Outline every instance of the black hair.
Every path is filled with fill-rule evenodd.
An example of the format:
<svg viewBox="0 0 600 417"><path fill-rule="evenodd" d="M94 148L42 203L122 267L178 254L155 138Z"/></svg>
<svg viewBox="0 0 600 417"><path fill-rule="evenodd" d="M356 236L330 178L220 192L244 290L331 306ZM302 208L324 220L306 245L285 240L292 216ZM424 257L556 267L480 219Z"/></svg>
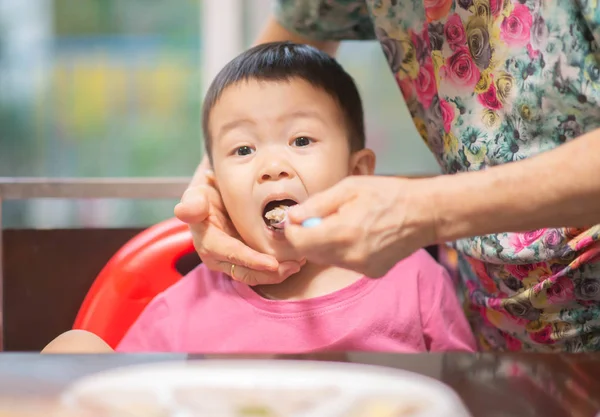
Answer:
<svg viewBox="0 0 600 417"><path fill-rule="evenodd" d="M351 76L340 66L336 60L325 53L311 46L286 42L274 42L258 45L244 52L232 60L220 71L211 84L204 99L202 125L207 154L211 159L211 139L208 126L210 112L226 88L241 81L253 80L266 81L288 81L294 78L301 79L324 91L334 99L342 110L346 125L351 153L365 148L365 135L363 111L361 99L356 86Z"/></svg>

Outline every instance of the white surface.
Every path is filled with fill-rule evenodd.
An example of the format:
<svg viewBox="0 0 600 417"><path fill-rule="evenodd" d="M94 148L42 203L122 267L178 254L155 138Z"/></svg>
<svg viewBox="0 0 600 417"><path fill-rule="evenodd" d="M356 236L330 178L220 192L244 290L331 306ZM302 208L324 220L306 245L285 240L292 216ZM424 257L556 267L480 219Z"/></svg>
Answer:
<svg viewBox="0 0 600 417"><path fill-rule="evenodd" d="M202 20L200 26L202 30L202 54L201 59L203 72L202 95L203 97L213 79L226 64L244 50L244 43L242 19L243 5L239 0L220 0L216 1L202 1Z"/></svg>
<svg viewBox="0 0 600 417"><path fill-rule="evenodd" d="M385 404L399 404L413 406L420 409L403 415L415 417L465 417L469 415L456 395L450 388L435 380L414 373L369 365L300 361L286 361L200 360L181 363L166 363L128 367L89 376L75 383L63 394L63 402L69 407L78 408L82 403L125 408L123 404L130 406L137 400L136 411L141 403L153 403L174 416L200 415L241 416L237 411L249 403L267 405L275 410L274 414L263 415L285 415L291 417L321 417L354 416L360 404L376 399L377 409L383 411ZM312 399L315 405L297 412L290 411ZM381 416L399 417L404 414L382 414ZM378 417L374 413L372 408L368 417ZM150 415L146 407L143 415ZM127 415L138 415L129 411Z"/></svg>

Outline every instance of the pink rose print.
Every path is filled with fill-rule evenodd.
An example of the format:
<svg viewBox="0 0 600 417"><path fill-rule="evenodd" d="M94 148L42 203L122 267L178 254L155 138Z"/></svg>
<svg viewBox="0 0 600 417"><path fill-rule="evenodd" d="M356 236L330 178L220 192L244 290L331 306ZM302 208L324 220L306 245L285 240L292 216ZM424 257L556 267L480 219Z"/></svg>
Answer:
<svg viewBox="0 0 600 417"><path fill-rule="evenodd" d="M415 48L416 57L418 62L421 63L430 53L430 45L428 40L427 40L419 34L411 30L409 33L412 42Z"/></svg>
<svg viewBox="0 0 600 417"><path fill-rule="evenodd" d="M535 60L539 57L540 53L538 50L534 50L532 46L529 44L528 43L527 48L528 54L531 60Z"/></svg>
<svg viewBox="0 0 600 417"><path fill-rule="evenodd" d="M429 22L439 20L444 17L448 14L452 6L453 0L424 0L424 3L427 20Z"/></svg>
<svg viewBox="0 0 600 417"><path fill-rule="evenodd" d="M487 305L490 309L497 310L501 310L502 306L502 299L500 298L488 298L487 301Z"/></svg>
<svg viewBox="0 0 600 417"><path fill-rule="evenodd" d="M592 263L600 261L600 246L599 244L600 242L596 242L593 249L590 249L589 253L590 253L589 261L587 262Z"/></svg>
<svg viewBox="0 0 600 417"><path fill-rule="evenodd" d="M520 351L522 347L522 342L509 334L504 334L504 336L506 343L507 349L510 351Z"/></svg>
<svg viewBox="0 0 600 417"><path fill-rule="evenodd" d="M502 108L502 104L497 96L497 90L495 84L493 81L487 91L483 93L478 95L478 101L484 106L492 110L497 110Z"/></svg>
<svg viewBox="0 0 600 417"><path fill-rule="evenodd" d="M585 250L572 261L569 266L570 269L578 269L581 265L589 263L596 262L600 257L600 241L596 241L598 242L592 243L589 247L585 247Z"/></svg>
<svg viewBox="0 0 600 417"><path fill-rule="evenodd" d="M411 42L414 48L415 56L416 59L419 64L422 63L421 57L425 56L424 55L424 49L423 40L414 32L409 30L409 34Z"/></svg>
<svg viewBox="0 0 600 417"><path fill-rule="evenodd" d="M548 301L553 304L557 304L562 303L573 300L574 288L573 281L567 277L561 276L546 290L546 293Z"/></svg>
<svg viewBox="0 0 600 417"><path fill-rule="evenodd" d="M455 53L447 59L446 64L444 67L444 73L455 86L459 87L472 88L476 85L480 78L480 72L473 61L467 47L461 47L456 49Z"/></svg>
<svg viewBox="0 0 600 417"><path fill-rule="evenodd" d="M524 249L528 247L539 239L544 234L547 229L540 229L538 230L531 231L524 233L516 233L512 235L509 241L510 245L514 248L515 253L519 253Z"/></svg>
<svg viewBox="0 0 600 417"><path fill-rule="evenodd" d="M594 243L594 239L590 236L583 238L577 242L575 249L576 250L578 251L584 249L588 246Z"/></svg>
<svg viewBox="0 0 600 417"><path fill-rule="evenodd" d="M418 75L415 84L416 91L419 102L426 108L429 108L433 99L437 92L436 80L432 61L429 57L424 64L420 66Z"/></svg>
<svg viewBox="0 0 600 417"><path fill-rule="evenodd" d="M552 333L552 326L549 325L545 327L540 331L533 333L530 334L531 339L536 342L538 343L545 344L553 344L554 342L552 338L551 339Z"/></svg>
<svg viewBox="0 0 600 417"><path fill-rule="evenodd" d="M450 47L453 51L457 48L466 44L466 33L461 19L459 15L455 13L448 19L445 25L444 29L444 33Z"/></svg>
<svg viewBox="0 0 600 417"><path fill-rule="evenodd" d="M515 4L514 8L510 16L506 17L501 24L501 39L510 46L517 47L523 47L529 43L531 28L533 23L533 19L530 10L526 5L520 4Z"/></svg>
<svg viewBox="0 0 600 417"><path fill-rule="evenodd" d="M544 265L545 264L539 263L533 263L535 264L513 265L506 265L505 269L513 276L521 281L529 276L531 272Z"/></svg>
<svg viewBox="0 0 600 417"><path fill-rule="evenodd" d="M491 14L496 18L501 11L503 6L504 0L490 0L489 2L490 6L490 10Z"/></svg>
<svg viewBox="0 0 600 417"><path fill-rule="evenodd" d="M545 234L544 238L544 242L545 246L550 247L554 247L561 243L562 239L561 233L559 231L555 229L551 229Z"/></svg>
<svg viewBox="0 0 600 417"><path fill-rule="evenodd" d="M449 132L453 121L454 120L455 114L453 106L445 100L440 99L440 104L443 120L445 132Z"/></svg>

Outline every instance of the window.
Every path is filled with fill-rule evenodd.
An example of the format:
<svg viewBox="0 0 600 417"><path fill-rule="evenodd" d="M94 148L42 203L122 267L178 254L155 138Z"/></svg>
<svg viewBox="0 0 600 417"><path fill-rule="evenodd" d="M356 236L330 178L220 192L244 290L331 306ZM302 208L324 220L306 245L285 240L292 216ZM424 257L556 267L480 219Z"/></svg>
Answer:
<svg viewBox="0 0 600 417"><path fill-rule="evenodd" d="M270 0L221 0L217 1L183 0L0 0L0 176L77 177L190 176L201 158L202 148L200 121L202 95L213 76L227 61L252 43L270 11ZM364 100L369 147L376 151L378 158L377 172L387 174L420 174L438 172L437 165L415 130L377 42L349 42L342 46L338 58L356 80ZM4 220L7 226L140 225L153 223L172 215L173 201L89 201L85 202L35 201L5 203Z"/></svg>
<svg viewBox="0 0 600 417"><path fill-rule="evenodd" d="M76 0L0 0L0 176L81 177L152 176L190 176L201 157L200 111L201 103L201 59L202 49L200 0ZM100 224L149 224L171 215L174 202L113 201L65 202L61 201L5 202L5 224L43 226L89 224L92 212Z"/></svg>

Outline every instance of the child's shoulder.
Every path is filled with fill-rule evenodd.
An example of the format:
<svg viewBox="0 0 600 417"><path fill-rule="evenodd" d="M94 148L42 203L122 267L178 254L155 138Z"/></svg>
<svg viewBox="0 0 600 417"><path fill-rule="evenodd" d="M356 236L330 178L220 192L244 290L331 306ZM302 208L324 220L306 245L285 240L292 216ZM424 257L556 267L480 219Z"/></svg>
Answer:
<svg viewBox="0 0 600 417"><path fill-rule="evenodd" d="M415 300L419 300L422 309L429 310L436 307L435 300L439 300L442 295L446 296L454 293L454 284L450 276L444 266L439 263L425 250L421 249L396 264L388 273L385 278L384 290L391 294L394 292L401 295L404 300L408 294L413 295Z"/></svg>
<svg viewBox="0 0 600 417"><path fill-rule="evenodd" d="M427 287L436 287L448 280L449 276L445 268L440 264L425 250L421 249L400 261L393 267L388 272L385 276L385 282L384 286L390 291L400 291L404 293L408 291L416 291L421 292Z"/></svg>
<svg viewBox="0 0 600 417"><path fill-rule="evenodd" d="M178 281L160 293L157 297L167 300L179 300L205 294L218 287L222 287L227 278L222 273L213 271L203 264L201 264L195 268L184 276Z"/></svg>

